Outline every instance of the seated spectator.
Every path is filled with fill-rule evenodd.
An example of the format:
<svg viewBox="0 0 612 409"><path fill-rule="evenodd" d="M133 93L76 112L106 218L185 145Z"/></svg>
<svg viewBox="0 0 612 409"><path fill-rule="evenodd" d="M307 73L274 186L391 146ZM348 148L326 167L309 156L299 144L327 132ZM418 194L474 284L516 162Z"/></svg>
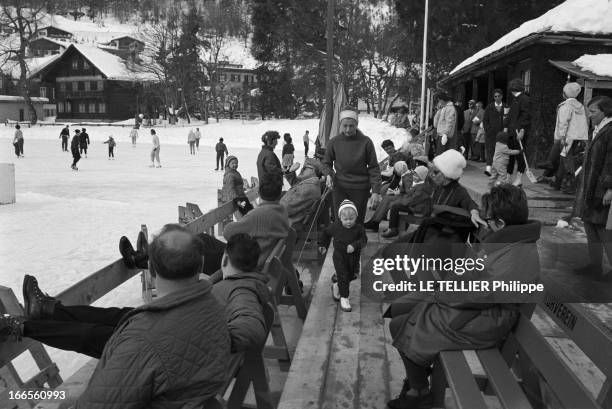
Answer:
<svg viewBox="0 0 612 409"><path fill-rule="evenodd" d="M286 208L291 226L296 229L309 218L314 203L321 198L322 174L320 168L320 162L315 159L307 158L297 179L299 182L291 187L280 199L280 203Z"/></svg>
<svg viewBox="0 0 612 409"><path fill-rule="evenodd" d="M35 339L52 347L81 353L99 359L102 354L106 344L124 318L136 310L132 308L99 308L88 306L65 306L53 298L43 294L34 277L25 275L23 291L26 308L26 321L20 323L13 318L14 324L0 324L0 332L11 330L13 335ZM231 341L231 351L236 352L252 349L261 349L265 343L267 334L262 306L269 300L269 291L265 283L267 278L254 270L261 251L256 241L247 234L236 234L229 239L222 263L221 272L212 282L212 293L224 308ZM175 229L177 225L167 225L163 229ZM197 242L199 251L202 243ZM155 269L151 263L152 274ZM154 306L159 298L150 305ZM207 279L199 283L208 283Z"/></svg>
<svg viewBox="0 0 612 409"><path fill-rule="evenodd" d="M423 294L409 294L396 301L384 315L392 319L389 326L394 346L398 349L406 371L406 376L403 387L398 397L388 402L388 407L392 409L413 408L431 408L433 403L427 378L430 367L441 351L450 350L469 350L490 348L499 344L508 334L516 323L519 316L517 304L491 303L491 292L472 293L462 301L458 302L451 292L437 292L428 302L422 302ZM521 280L525 282L539 282L539 257L536 243L540 235L540 222L528 220L528 208L525 193L519 188L508 184L493 188L483 196L482 203L489 233L482 241L482 249L478 257L485 260L485 270L481 273L483 278L499 280ZM444 298L451 297L455 299L450 301Z"/></svg>
<svg viewBox="0 0 612 409"><path fill-rule="evenodd" d="M143 407L161 407L168 408L201 407L206 400L216 395L226 380L226 365L230 355L230 338L223 307L212 294L212 285L207 281L197 281L203 265L197 238L180 225L166 225L150 245L150 271L155 276L158 298L150 304L133 309L100 309L88 306L64 307L42 294L33 277L26 276L24 283L24 295L27 320L22 325L5 317L1 320L0 333L34 338L53 346L85 353L96 351L99 361L86 389L76 403L76 408L112 407L116 408ZM35 321L45 316L63 321ZM92 341L94 345L82 345L83 340Z"/></svg>
<svg viewBox="0 0 612 409"><path fill-rule="evenodd" d="M410 153L413 158L420 156L425 156L426 154L425 148L426 136L425 132L419 133L418 129L412 127L409 131L410 135L407 140L400 149L400 151L406 153Z"/></svg>
<svg viewBox="0 0 612 409"><path fill-rule="evenodd" d="M388 155L388 166L386 170L381 171L382 179L383 183L388 182L392 177L394 164L399 161L403 161L407 164L410 169L414 169L414 164L412 156L409 152L396 151L394 144L391 140L387 139L382 142L381 146L385 151Z"/></svg>

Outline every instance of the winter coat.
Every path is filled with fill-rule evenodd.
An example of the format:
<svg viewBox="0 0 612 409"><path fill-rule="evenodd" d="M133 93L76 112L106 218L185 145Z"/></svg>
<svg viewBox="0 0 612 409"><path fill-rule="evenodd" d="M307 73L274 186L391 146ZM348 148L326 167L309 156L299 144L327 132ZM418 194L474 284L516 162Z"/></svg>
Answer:
<svg viewBox="0 0 612 409"><path fill-rule="evenodd" d="M311 209L314 203L321 198L321 184L318 177L311 177L296 184L289 189L281 199L280 202L287 210L290 223L293 226L299 223L304 223L310 215Z"/></svg>
<svg viewBox="0 0 612 409"><path fill-rule="evenodd" d="M269 291L266 285L267 277L258 272L248 272L229 276L213 285L212 293L224 305L231 341L231 351L236 352L248 350L261 350L266 342L267 332L263 310L263 305L269 301Z"/></svg>
<svg viewBox="0 0 612 409"><path fill-rule="evenodd" d="M145 408L174 409L202 407L203 402L219 393L227 377L227 366L230 356L230 337L223 307L211 293L212 285L207 281L200 281L189 289L172 293L141 307L135 309L124 316L106 345L86 390L77 402L76 408L98 409L126 409Z"/></svg>
<svg viewBox="0 0 612 409"><path fill-rule="evenodd" d="M432 190L431 186L427 181L416 185L410 188L395 203L403 206L407 206L413 214L424 215L429 216L432 212Z"/></svg>
<svg viewBox="0 0 612 409"><path fill-rule="evenodd" d="M223 179L222 196L222 201L225 202L230 201L238 197L245 197L244 186L242 177L240 173L236 170L230 168L226 166L224 175Z"/></svg>
<svg viewBox="0 0 612 409"><path fill-rule="evenodd" d="M484 109L475 109L475 114L472 119L471 122L470 133L473 135L477 135L480 127L480 125L484 117Z"/></svg>
<svg viewBox="0 0 612 409"><path fill-rule="evenodd" d="M14 144L23 141L23 132L19 129L15 131L14 136Z"/></svg>
<svg viewBox="0 0 612 409"><path fill-rule="evenodd" d="M334 251L338 251L341 253L346 254L348 245L352 245L355 250L360 250L366 246L367 242L367 236L363 225L356 223L350 228L344 227L340 221L336 221L331 225L324 229L319 234L319 245L327 248L333 236Z"/></svg>
<svg viewBox="0 0 612 409"><path fill-rule="evenodd" d="M504 113L504 109L509 108L503 103L499 112L494 102L486 107L484 112L483 119L483 123L485 134L486 139L489 140L494 141L498 133L502 131L506 126L507 117Z"/></svg>
<svg viewBox="0 0 612 409"><path fill-rule="evenodd" d="M115 142L114 138L109 138L108 140L104 142L104 144L108 144L110 148L111 147L112 148L116 146L116 142Z"/></svg>
<svg viewBox="0 0 612 409"><path fill-rule="evenodd" d="M63 128L60 133L60 138L63 137L69 137L69 130L65 128Z"/></svg>
<svg viewBox="0 0 612 409"><path fill-rule="evenodd" d="M516 97L514 97L510 105L510 111L508 115L508 133L512 138L516 138L516 132L523 128L526 136L529 132L531 123L531 116L532 110L529 96L522 93Z"/></svg>
<svg viewBox="0 0 612 409"><path fill-rule="evenodd" d="M559 104L557 108L557 112L554 136L554 141L564 140L568 141L573 140L588 140L588 122L585 108L581 103L574 98L569 98Z"/></svg>
<svg viewBox="0 0 612 409"><path fill-rule="evenodd" d="M437 123L433 123L438 135L447 135L447 139L451 139L455 136L457 124L457 114L455 106L452 102L448 102L439 112L439 115L435 118L437 118Z"/></svg>
<svg viewBox="0 0 612 409"><path fill-rule="evenodd" d="M400 324L394 335L393 345L411 360L421 366L429 366L442 350L484 349L496 346L504 339L514 326L519 316L517 304L507 304L491 303L486 292L479 294L482 299L476 299L463 293L463 302L450 302L444 299L449 293L437 293L427 302L416 302L414 294L409 294L397 300L391 310L404 308L408 312L393 319ZM536 243L539 238L541 226L539 222L531 221L524 225L512 225L493 233L484 239L481 252L478 257L485 259L486 279L505 280L520 280L530 283L539 282L539 258ZM529 266L529 268L519 268L519 266ZM420 294L420 301L424 297Z"/></svg>
<svg viewBox="0 0 612 409"><path fill-rule="evenodd" d="M376 153L372 140L357 129L355 136L348 136L341 134L333 137L328 143L325 153L325 157L322 162L324 167L324 173L333 177L334 183L342 187L349 189L359 189L368 190L371 188L373 193L380 193L381 185L381 179L380 170Z"/></svg>
<svg viewBox="0 0 612 409"><path fill-rule="evenodd" d="M155 150L160 148L160 144L159 137L157 134L153 134L152 137L152 142L154 151Z"/></svg>
<svg viewBox="0 0 612 409"><path fill-rule="evenodd" d="M432 196L434 206L435 205L444 205L452 207L458 207L468 211L478 209L478 205L473 201L465 188L457 181L453 181L444 186L438 186L434 188Z"/></svg>
<svg viewBox="0 0 612 409"><path fill-rule="evenodd" d="M224 152L225 154L229 154L226 145L222 142L218 142L215 146L216 153L217 152Z"/></svg>
<svg viewBox="0 0 612 409"><path fill-rule="evenodd" d="M468 109L463 112L463 118L464 118L461 130L462 134L466 134L471 132L472 121L475 116L476 116L477 112L476 108L472 109Z"/></svg>
<svg viewBox="0 0 612 409"><path fill-rule="evenodd" d="M195 143L196 137L195 133L192 129L188 134L188 143Z"/></svg>
<svg viewBox="0 0 612 409"><path fill-rule="evenodd" d="M79 134L75 134L72 139L71 142L71 152L74 158L75 157L80 157L79 146L80 148L80 138Z"/></svg>
<svg viewBox="0 0 612 409"><path fill-rule="evenodd" d="M282 175L283 171L281 167L281 163L271 147L267 145L263 145L257 159L257 167L258 177L260 184L266 175L272 173Z"/></svg>
<svg viewBox="0 0 612 409"><path fill-rule="evenodd" d="M604 206L602 202L604 196L607 190L612 188L612 122L609 122L599 130L595 137L588 144L586 150L583 170L581 173L583 190L581 199L582 205L582 217L584 221L594 224L605 225L610 207L610 205Z"/></svg>
<svg viewBox="0 0 612 409"><path fill-rule="evenodd" d="M79 141L80 139L80 147L83 148L87 148L87 147L90 143L89 135L85 132L82 132L81 131Z"/></svg>
<svg viewBox="0 0 612 409"><path fill-rule="evenodd" d="M279 239L285 239L288 235L290 226L286 208L278 202L274 201L262 201L259 206L249 212L241 219L235 222L229 223L224 229L223 235L227 239L233 235L239 233L247 233L257 241L261 250L261 254L258 263L258 270L262 267L271 252Z"/></svg>
<svg viewBox="0 0 612 409"><path fill-rule="evenodd" d="M295 150L295 148L293 144L291 143L286 143L285 145L284 143L282 150L282 154L283 156L288 154L293 155Z"/></svg>

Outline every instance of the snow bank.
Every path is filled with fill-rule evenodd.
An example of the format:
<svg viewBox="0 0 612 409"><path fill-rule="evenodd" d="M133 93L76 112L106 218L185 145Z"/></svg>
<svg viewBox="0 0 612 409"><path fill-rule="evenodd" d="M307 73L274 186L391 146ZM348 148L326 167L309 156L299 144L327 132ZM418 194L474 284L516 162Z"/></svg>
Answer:
<svg viewBox="0 0 612 409"><path fill-rule="evenodd" d="M589 54L581 56L572 63L584 70L590 71L597 75L602 76L608 76L612 77L612 54L606 54L588 55Z"/></svg>
<svg viewBox="0 0 612 409"><path fill-rule="evenodd" d="M490 46L479 51L456 66L450 73L450 75L488 55L534 33L543 32L575 32L589 34L607 34L612 33L612 3L608 0L568 0L535 19L528 21L502 37Z"/></svg>

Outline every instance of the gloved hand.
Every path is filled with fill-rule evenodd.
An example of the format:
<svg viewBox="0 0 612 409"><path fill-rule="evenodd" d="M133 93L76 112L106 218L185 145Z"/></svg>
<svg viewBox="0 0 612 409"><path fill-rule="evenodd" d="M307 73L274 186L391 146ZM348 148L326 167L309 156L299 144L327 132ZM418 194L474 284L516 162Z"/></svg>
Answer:
<svg viewBox="0 0 612 409"><path fill-rule="evenodd" d="M441 143L444 147L447 144L448 140L448 138L446 134L444 134L441 139Z"/></svg>

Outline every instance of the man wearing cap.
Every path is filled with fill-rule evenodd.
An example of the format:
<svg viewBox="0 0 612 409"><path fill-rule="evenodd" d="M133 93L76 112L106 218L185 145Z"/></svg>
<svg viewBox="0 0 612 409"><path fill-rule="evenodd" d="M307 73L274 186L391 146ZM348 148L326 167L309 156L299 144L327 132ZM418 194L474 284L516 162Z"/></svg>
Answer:
<svg viewBox="0 0 612 409"><path fill-rule="evenodd" d="M516 78L509 82L509 88L513 96L508 117L508 133L510 137L508 145L509 149L521 149L521 144L525 150L527 147L527 138L530 130L531 120L531 109L530 98L524 94L524 85L522 79ZM524 155L511 156L508 166L508 173L512 174L514 170L514 163L517 162L517 174L513 184L517 186L522 186L522 176L526 168L526 163L524 159Z"/></svg>
<svg viewBox="0 0 612 409"><path fill-rule="evenodd" d="M563 95L565 100L558 105L554 135L554 144L549 154L547 162L541 167L545 169L544 176L549 177L555 175L555 180L552 186L557 189L560 189L563 178L567 170L561 157L572 157L574 152L578 149L579 141L586 141L588 138L588 123L585 108L576 98L581 93L581 87L578 83L572 82L566 84L563 88Z"/></svg>
<svg viewBox="0 0 612 409"><path fill-rule="evenodd" d="M447 94L442 93L438 95L438 101L441 106L439 111L434 118L434 126L437 132L436 145L436 154L440 154L449 149L454 149L457 145L456 135L457 131L457 113L454 105L451 99Z"/></svg>
<svg viewBox="0 0 612 409"><path fill-rule="evenodd" d="M342 200L349 199L355 204L358 214L357 222L363 225L370 188L372 192L372 207L375 208L380 203L381 175L375 149L372 140L357 129L358 121L358 113L351 107L346 107L339 113L341 133L331 139L326 147L325 157L322 162L327 185L332 191L335 215Z"/></svg>

